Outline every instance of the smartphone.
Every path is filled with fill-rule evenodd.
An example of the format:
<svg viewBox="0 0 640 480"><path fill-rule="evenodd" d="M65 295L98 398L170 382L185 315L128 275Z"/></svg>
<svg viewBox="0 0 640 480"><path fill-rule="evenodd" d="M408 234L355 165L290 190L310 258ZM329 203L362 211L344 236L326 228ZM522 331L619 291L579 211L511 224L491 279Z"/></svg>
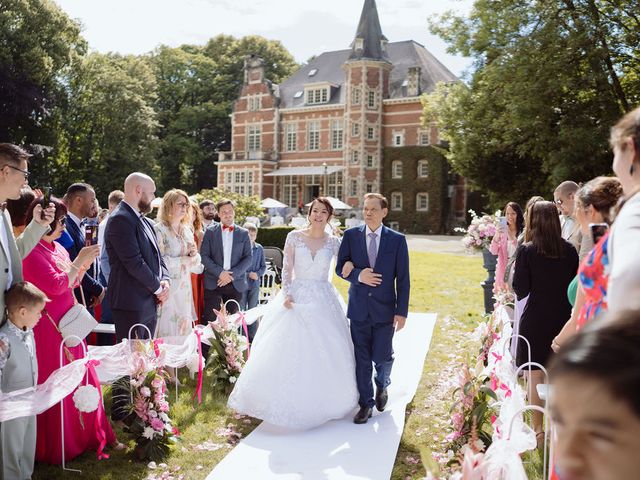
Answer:
<svg viewBox="0 0 640 480"><path fill-rule="evenodd" d="M45 187L42 189L43 193L42 204L42 208L44 209L48 208L50 202L51 194L51 187Z"/></svg>
<svg viewBox="0 0 640 480"><path fill-rule="evenodd" d="M502 230L506 230L507 226L507 219L505 216L501 216L500 218L499 216L499 225Z"/></svg>
<svg viewBox="0 0 640 480"><path fill-rule="evenodd" d="M608 231L609 225L605 223L593 223L589 225L591 233L592 238L595 245L602 237Z"/></svg>
<svg viewBox="0 0 640 480"><path fill-rule="evenodd" d="M98 229L100 227L96 224L86 224L85 227L85 246L89 246L94 245L98 243Z"/></svg>

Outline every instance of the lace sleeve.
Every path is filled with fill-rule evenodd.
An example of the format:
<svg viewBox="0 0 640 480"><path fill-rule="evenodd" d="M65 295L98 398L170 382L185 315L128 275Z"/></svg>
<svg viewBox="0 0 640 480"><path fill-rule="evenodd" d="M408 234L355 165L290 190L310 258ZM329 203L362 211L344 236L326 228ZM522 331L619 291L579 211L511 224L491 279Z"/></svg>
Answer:
<svg viewBox="0 0 640 480"><path fill-rule="evenodd" d="M285 296L289 295L291 284L293 280L295 253L295 231L288 233L285 243L284 250L284 255L282 273L282 289Z"/></svg>
<svg viewBox="0 0 640 480"><path fill-rule="evenodd" d="M341 243L341 238L337 236L333 235L331 237L331 241L332 253L334 257L337 257Z"/></svg>

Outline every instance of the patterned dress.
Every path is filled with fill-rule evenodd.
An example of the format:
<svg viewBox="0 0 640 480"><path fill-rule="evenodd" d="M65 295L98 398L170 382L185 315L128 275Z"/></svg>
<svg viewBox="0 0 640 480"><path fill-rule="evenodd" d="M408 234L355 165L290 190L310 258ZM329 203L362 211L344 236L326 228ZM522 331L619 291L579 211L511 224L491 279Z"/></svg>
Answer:
<svg viewBox="0 0 640 480"><path fill-rule="evenodd" d="M191 273L202 273L203 269L199 252L192 256L187 255L190 245L195 245L193 232L187 227L181 226L177 235L171 227L161 222L155 225L160 251L168 270L171 281L169 297L163 304L160 309L155 337L159 338L176 337L183 337L191 333L193 323L197 320L192 289Z"/></svg>
<svg viewBox="0 0 640 480"><path fill-rule="evenodd" d="M591 321L600 313L607 310L607 300L606 296L609 273L609 262L607 250L608 245L609 233L607 232L599 241L587 256L583 260L579 268L578 275L580 284L585 294L585 301L579 313L576 330L580 330L586 324Z"/></svg>

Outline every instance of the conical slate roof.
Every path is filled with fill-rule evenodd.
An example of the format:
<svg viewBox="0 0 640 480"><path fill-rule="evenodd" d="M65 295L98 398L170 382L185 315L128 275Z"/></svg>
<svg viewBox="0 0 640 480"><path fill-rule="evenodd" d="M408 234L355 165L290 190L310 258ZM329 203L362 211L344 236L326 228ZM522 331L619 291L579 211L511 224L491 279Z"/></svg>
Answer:
<svg viewBox="0 0 640 480"><path fill-rule="evenodd" d="M359 60L364 59L388 61L386 50L383 46L383 40L386 45L387 39L382 32L375 0L365 0L356 34L356 38L352 44L352 49L348 60ZM362 48L356 48L360 46L358 40L362 42Z"/></svg>

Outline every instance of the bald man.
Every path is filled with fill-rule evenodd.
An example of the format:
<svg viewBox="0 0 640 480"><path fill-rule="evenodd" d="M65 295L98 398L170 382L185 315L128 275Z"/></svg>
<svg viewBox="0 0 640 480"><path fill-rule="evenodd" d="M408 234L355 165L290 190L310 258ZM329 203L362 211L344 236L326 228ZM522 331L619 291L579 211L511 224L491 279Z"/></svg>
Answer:
<svg viewBox="0 0 640 480"><path fill-rule="evenodd" d="M169 292L169 275L159 249L152 224L144 215L151 211L151 203L155 197L155 182L147 175L137 172L126 177L124 188L124 199L109 217L105 230L105 245L109 259L110 271L107 290L107 298L111 308L118 342L127 337L132 326L139 323L145 325L153 336L157 321L157 306L166 300ZM126 407L129 397L114 386L114 398L111 415L114 422L124 421L127 416ZM132 338L148 338L145 328L138 327L131 334Z"/></svg>

